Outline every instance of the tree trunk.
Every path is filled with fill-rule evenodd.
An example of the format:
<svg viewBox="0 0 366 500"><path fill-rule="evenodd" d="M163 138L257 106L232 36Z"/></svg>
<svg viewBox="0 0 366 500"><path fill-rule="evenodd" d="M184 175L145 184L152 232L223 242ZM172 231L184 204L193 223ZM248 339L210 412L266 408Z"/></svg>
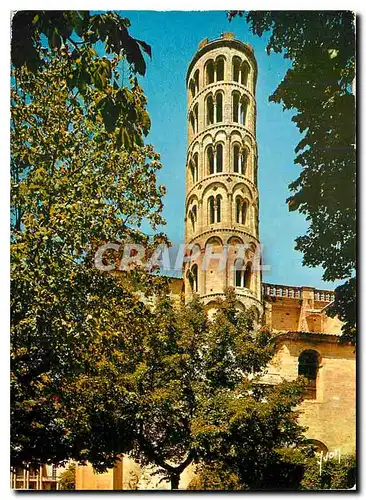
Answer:
<svg viewBox="0 0 366 500"><path fill-rule="evenodd" d="M171 489L174 490L178 490L179 483L180 479L180 474L172 474L171 477Z"/></svg>

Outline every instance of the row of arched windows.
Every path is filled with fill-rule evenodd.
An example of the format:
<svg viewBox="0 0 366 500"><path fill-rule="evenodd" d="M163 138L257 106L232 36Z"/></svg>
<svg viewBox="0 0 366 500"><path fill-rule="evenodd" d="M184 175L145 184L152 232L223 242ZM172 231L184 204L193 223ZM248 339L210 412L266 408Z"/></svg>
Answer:
<svg viewBox="0 0 366 500"><path fill-rule="evenodd" d="M218 123L223 122L223 94L219 92L215 95L215 99L211 94L206 98L205 105L205 126L209 126ZM232 122L247 126L249 103L247 96L241 94L237 91L232 92ZM190 113L189 118L192 134L198 134L198 104L197 102L193 109Z"/></svg>
<svg viewBox="0 0 366 500"><path fill-rule="evenodd" d="M206 148L206 160L205 171L209 176L217 173L222 173L224 170L224 151L223 144L219 143L215 148L211 145ZM238 143L234 143L232 147L232 172L246 176L249 157L249 151L244 145L244 147ZM199 177L198 172L198 161L199 159L197 151L189 162L189 168L192 182L194 183L198 182Z"/></svg>
<svg viewBox="0 0 366 500"><path fill-rule="evenodd" d="M224 56L220 56L215 60L211 59L207 61L204 70L204 85L209 85L215 82L224 81L225 79L225 71L227 62ZM231 76L232 81L236 82L248 87L250 71L250 67L247 61L243 60L238 56L234 56L231 65ZM197 69L189 83L189 88L192 99L194 98L200 90L199 85L199 70Z"/></svg>
<svg viewBox="0 0 366 500"><path fill-rule="evenodd" d="M244 263L243 259L237 259L234 264L234 274L233 278L235 287L240 288L244 288L251 289L252 271L252 263L250 262ZM190 269L188 273L189 281L192 292L197 293L198 291L198 265L194 264Z"/></svg>
<svg viewBox="0 0 366 500"><path fill-rule="evenodd" d="M210 224L220 223L222 220L223 198L219 193L218 195L209 197L207 203L208 203L207 208L208 220L206 221ZM235 198L235 221L236 223L245 225L247 223L248 203L242 196L238 195ZM197 212L197 205L193 205L188 214L188 217L190 221L192 233L196 230L198 213Z"/></svg>

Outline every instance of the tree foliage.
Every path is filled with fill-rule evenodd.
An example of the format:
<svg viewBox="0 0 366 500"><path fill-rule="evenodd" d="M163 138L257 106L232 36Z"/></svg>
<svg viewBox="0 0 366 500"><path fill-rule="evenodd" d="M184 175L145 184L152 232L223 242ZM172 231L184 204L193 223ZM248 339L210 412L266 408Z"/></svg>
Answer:
<svg viewBox="0 0 366 500"><path fill-rule="evenodd" d="M138 228L145 219L154 227L165 222L161 216L163 188L156 185L156 173L161 167L159 156L151 146L126 147L106 125L98 112L106 92L138 96L140 113L126 118L132 127L143 128L142 117L146 113L144 94L135 81L132 88L115 89L112 81L103 89L88 84L83 91L67 84L75 53L65 45L59 47L40 49L43 64L34 72L25 65L12 69L11 108L11 372L12 381L11 424L12 466L20 466L62 462L68 459L102 461L110 456L109 448L98 440L99 430L104 427L100 406L113 396L104 365L105 351L113 358L117 335L122 358L130 352L122 344L130 345L148 325L147 309L135 293L140 287L148 297L162 281L136 269L120 278L113 274L101 272L94 267L94 254L102 243L139 241L153 246L164 237L158 233L151 242ZM109 62L113 68L119 62L117 57ZM118 128L126 117L122 116L117 119ZM127 366L130 358L123 358Z"/></svg>
<svg viewBox="0 0 366 500"><path fill-rule="evenodd" d="M270 465L267 469L260 490L309 490L315 491L322 490L344 490L353 488L356 483L356 461L354 456L350 455L343 456L340 461L332 459L323 460L321 474L319 465L320 455L315 455L309 450L289 448L280 450L278 463ZM216 490L220 491L241 490L246 490L250 489L244 477L240 480L239 474L221 461L209 464L201 464L197 470L197 474L189 484L188 490Z"/></svg>
<svg viewBox="0 0 366 500"><path fill-rule="evenodd" d="M314 458L308 460L304 469L304 473L301 484L301 489L308 490L345 490L353 488L356 484L356 459L354 455L346 455L341 457L340 462L333 460L328 460L322 463L322 474L319 474L319 465L318 460Z"/></svg>
<svg viewBox="0 0 366 500"><path fill-rule="evenodd" d="M337 288L335 303L331 313L345 321L343 332L347 338L354 337L355 333L356 288L354 274L356 262L356 208L355 99L353 88L355 77L355 15L349 11L251 11L247 13L233 11L228 14L230 19L238 14L245 17L253 34L260 36L269 32L267 52L283 53L284 58L291 60L293 64L268 100L283 104L283 109L294 111L293 120L302 136L295 150L295 163L303 167L300 176L288 186L293 193L288 199L289 209L296 210L305 215L310 224L306 234L296 239L296 249L304 253L303 264L310 266L322 265L324 271L323 280L330 281L348 279L345 285Z"/></svg>
<svg viewBox="0 0 366 500"><path fill-rule="evenodd" d="M162 297L156 305L149 335L145 340L143 359L130 379L130 390L136 398L136 438L130 455L143 465L154 463L162 474L171 481L173 490L178 487L180 474L191 463L208 463L218 461L225 457L225 465L235 467L251 479L250 487L261 483L265 468L278 458L277 448L302 443L302 429L297 422L298 414L294 409L301 399L303 385L301 381L283 383L271 389L259 383L268 362L273 356L274 346L269 333L265 331L255 332L251 312L240 312L235 309L235 293L229 290L225 300L220 303L214 318L209 321L203 306L197 298L177 311L167 297Z"/></svg>
<svg viewBox="0 0 366 500"><path fill-rule="evenodd" d="M58 478L59 489L62 490L75 490L75 481L76 469L76 465L75 463L71 463L64 472L61 473L59 479Z"/></svg>
<svg viewBox="0 0 366 500"><path fill-rule="evenodd" d="M48 58L44 56L42 49L46 42L49 47L56 52L65 48L70 55L65 83L69 91L77 89L81 99L85 97L91 87L98 89L100 93L98 105L93 112L102 117L107 131L115 133L119 145L123 144L129 148L143 144L143 136L148 134L150 126L149 117L144 107L145 99L135 78L135 74L145 75L146 65L143 52L151 56L151 48L146 42L135 39L127 32L131 22L113 12L91 15L89 11L19 11L13 16L11 54L12 64L15 69L25 68L31 73L35 73L48 64ZM129 65L128 73L132 81L130 88L121 88L121 71L125 62ZM104 51L105 55L100 55Z"/></svg>

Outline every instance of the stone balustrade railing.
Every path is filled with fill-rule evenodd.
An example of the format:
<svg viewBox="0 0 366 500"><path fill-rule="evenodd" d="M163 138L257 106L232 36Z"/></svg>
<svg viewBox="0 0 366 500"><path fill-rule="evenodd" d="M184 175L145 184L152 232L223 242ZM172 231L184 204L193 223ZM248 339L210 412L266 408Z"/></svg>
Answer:
<svg viewBox="0 0 366 500"><path fill-rule="evenodd" d="M301 287L282 285L271 284L267 283L262 283L263 291L263 295L275 297L287 297L292 298L301 299Z"/></svg>
<svg viewBox="0 0 366 500"><path fill-rule="evenodd" d="M335 297L335 293L332 291L327 290L323 290L315 289L314 292L314 300L316 301L331 302L333 301Z"/></svg>
<svg viewBox="0 0 366 500"><path fill-rule="evenodd" d="M298 299L302 299L302 287L291 286L274 284L266 283L262 283L262 291L264 296L293 298ZM314 293L314 301L328 302L328 303L334 300L334 295L335 295L333 291L325 290L313 289ZM309 289L308 287L305 288Z"/></svg>

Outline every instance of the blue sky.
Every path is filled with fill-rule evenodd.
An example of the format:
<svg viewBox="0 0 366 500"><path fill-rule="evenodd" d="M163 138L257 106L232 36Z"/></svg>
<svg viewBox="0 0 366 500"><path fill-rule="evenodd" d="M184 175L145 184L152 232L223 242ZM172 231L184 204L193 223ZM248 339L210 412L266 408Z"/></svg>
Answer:
<svg viewBox="0 0 366 500"><path fill-rule="evenodd" d="M120 15L129 18L132 24L130 30L131 35L152 45L152 61L147 61L147 73L140 81L148 99L148 109L152 122L151 131L147 139L161 155L163 167L158 180L168 188L164 201L164 215L167 221L164 230L173 243L183 243L184 231L185 168L187 139L186 98L185 76L188 64L197 50L199 42L206 37L210 39L218 38L223 31L233 31L237 38L252 45L258 63L257 102L257 137L259 152L259 170L258 177L260 197L260 239L263 246L264 264L270 266L270 271L263 272L263 280L274 283L332 289L335 285L322 281L322 268L302 267L302 254L294 249L294 239L306 232L307 224L303 216L289 211L285 200L289 195L288 184L299 176L300 167L294 164L294 149L300 138L299 132L291 120L291 113L282 111L281 105L268 102L268 98L283 77L289 64L279 55L266 53L266 38L255 37L250 33L245 21L239 18L229 23L225 11L189 12L120 11Z"/></svg>

